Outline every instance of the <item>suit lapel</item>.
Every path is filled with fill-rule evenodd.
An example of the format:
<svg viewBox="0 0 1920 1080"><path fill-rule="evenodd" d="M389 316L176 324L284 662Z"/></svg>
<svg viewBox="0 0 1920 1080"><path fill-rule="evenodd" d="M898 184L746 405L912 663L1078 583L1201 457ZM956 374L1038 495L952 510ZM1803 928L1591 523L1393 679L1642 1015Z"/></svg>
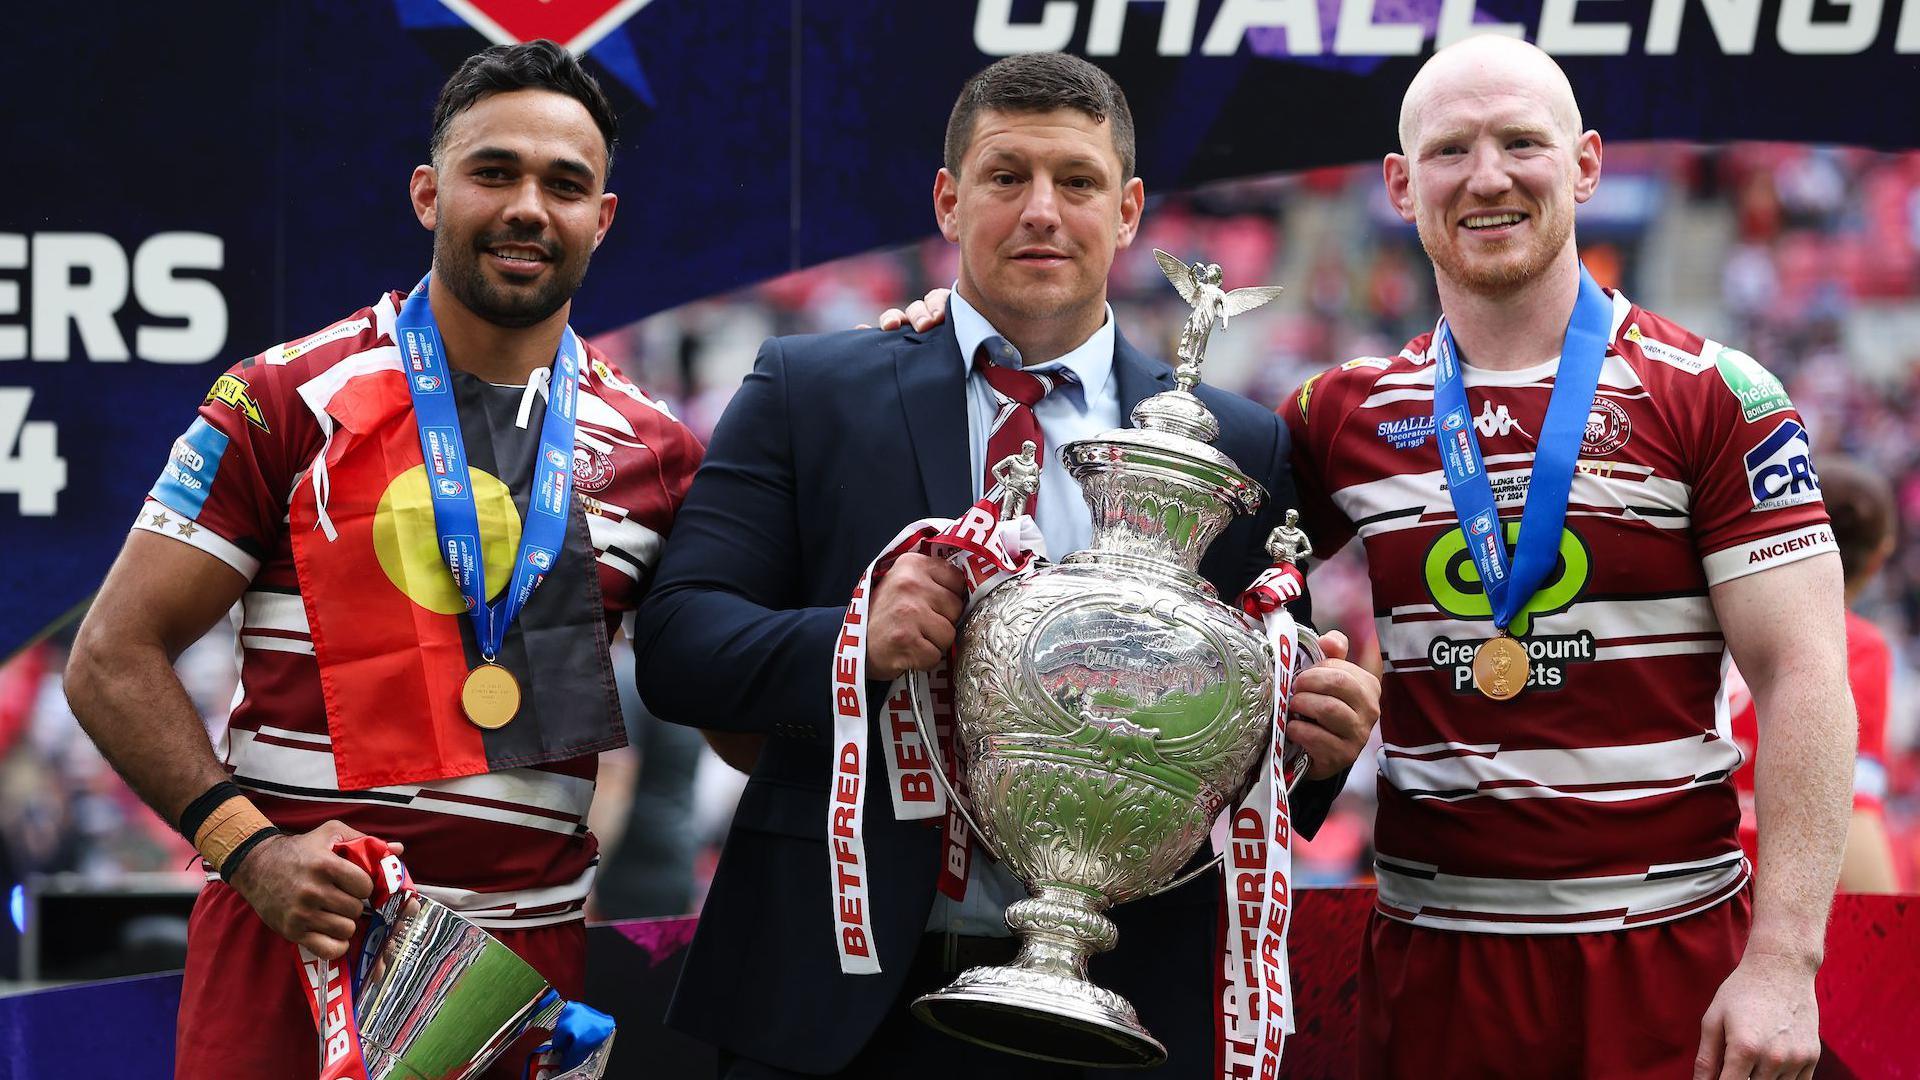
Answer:
<svg viewBox="0 0 1920 1080"><path fill-rule="evenodd" d="M944 323L926 334L908 334L895 349L896 375L909 435L927 502L925 515L958 516L971 501L965 372L952 326Z"/></svg>
<svg viewBox="0 0 1920 1080"><path fill-rule="evenodd" d="M1121 426L1131 426L1131 412L1140 401L1154 394L1173 388L1174 383L1172 370L1164 364L1149 358L1131 345L1116 327L1114 364L1120 410Z"/></svg>

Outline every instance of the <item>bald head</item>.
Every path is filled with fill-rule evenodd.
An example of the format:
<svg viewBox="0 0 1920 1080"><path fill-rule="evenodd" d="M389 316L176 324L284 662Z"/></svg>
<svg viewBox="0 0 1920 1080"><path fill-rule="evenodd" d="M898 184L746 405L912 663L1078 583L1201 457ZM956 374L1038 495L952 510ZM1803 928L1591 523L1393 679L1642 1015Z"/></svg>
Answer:
<svg viewBox="0 0 1920 1080"><path fill-rule="evenodd" d="M1422 117L1434 102L1497 95L1521 95L1545 104L1570 140L1582 134L1581 114L1566 76L1550 56L1532 44L1515 38L1489 34L1472 37L1438 51L1417 73L1403 98L1398 127L1401 152L1411 155L1416 151Z"/></svg>

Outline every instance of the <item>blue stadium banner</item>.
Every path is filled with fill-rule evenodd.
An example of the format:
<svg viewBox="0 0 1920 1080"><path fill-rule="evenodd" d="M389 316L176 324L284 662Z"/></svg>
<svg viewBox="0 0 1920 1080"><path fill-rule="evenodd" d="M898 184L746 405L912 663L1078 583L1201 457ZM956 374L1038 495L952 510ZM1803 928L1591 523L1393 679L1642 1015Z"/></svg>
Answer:
<svg viewBox="0 0 1920 1080"><path fill-rule="evenodd" d="M550 36L584 56L620 108L625 133L612 179L621 211L576 307L576 327L589 334L704 295L931 232L930 189L947 112L963 78L994 57L1022 51L1071 50L1111 70L1128 92L1139 128L1140 172L1153 192L1219 179L1373 159L1392 148L1399 93L1432 48L1477 31L1525 36L1562 60L1592 125L1610 139L1778 139L1905 147L1920 133L1920 94L1907 93L1920 52L1920 0L959 0L914 5L893 0L340 0L278 3L211 0L191 5L25 5L9 13L8 163L0 209L0 545L10 568L0 592L0 658L32 639L91 594L199 403L228 364L324 325L424 272L431 243L408 209L406 177L423 158L436 89L460 59L489 43Z"/></svg>

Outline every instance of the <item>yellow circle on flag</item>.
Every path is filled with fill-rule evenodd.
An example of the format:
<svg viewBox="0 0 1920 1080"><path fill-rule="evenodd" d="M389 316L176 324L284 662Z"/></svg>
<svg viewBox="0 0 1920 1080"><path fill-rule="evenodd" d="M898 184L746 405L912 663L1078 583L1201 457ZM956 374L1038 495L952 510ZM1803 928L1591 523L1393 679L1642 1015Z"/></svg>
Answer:
<svg viewBox="0 0 1920 1080"><path fill-rule="evenodd" d="M379 563L394 586L420 606L439 614L461 614L467 610L440 549L425 464L404 472L388 485L378 504L373 525L373 543ZM501 480L482 470L469 467L479 524L489 602L508 586L522 526L508 488Z"/></svg>

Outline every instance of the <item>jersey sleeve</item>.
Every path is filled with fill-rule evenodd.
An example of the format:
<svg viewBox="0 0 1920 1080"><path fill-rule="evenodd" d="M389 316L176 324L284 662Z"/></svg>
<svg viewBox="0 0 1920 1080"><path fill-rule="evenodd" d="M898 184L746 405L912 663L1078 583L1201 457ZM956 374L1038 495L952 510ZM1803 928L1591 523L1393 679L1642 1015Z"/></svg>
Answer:
<svg viewBox="0 0 1920 1080"><path fill-rule="evenodd" d="M175 443L134 524L134 529L160 534L209 553L251 580L283 529L293 470L284 439L295 418L288 411L300 406L278 391L281 370L248 359L219 376L201 402L196 416Z"/></svg>
<svg viewBox="0 0 1920 1080"><path fill-rule="evenodd" d="M1347 381L1340 378L1345 372L1337 366L1313 375L1284 400L1279 410L1289 432L1291 468L1298 494L1301 523L1320 558L1331 557L1353 538L1356 529L1332 498L1333 441L1350 407Z"/></svg>
<svg viewBox="0 0 1920 1080"><path fill-rule="evenodd" d="M1812 457L1810 435L1778 379L1744 353L1707 341L1702 354L1714 356L1715 369L1703 371L1685 384L1691 398L1675 422L1684 431L1691 431L1692 513L1694 534L1709 586L1836 550Z"/></svg>

